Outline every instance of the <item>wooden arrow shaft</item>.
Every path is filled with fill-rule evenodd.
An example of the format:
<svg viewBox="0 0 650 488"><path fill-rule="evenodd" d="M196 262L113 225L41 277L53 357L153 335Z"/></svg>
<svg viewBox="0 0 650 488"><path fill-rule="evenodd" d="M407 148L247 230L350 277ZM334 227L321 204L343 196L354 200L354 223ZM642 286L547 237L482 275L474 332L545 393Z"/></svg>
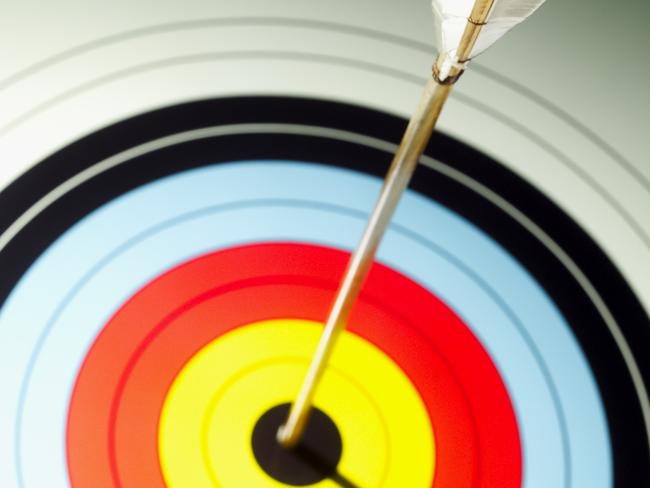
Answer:
<svg viewBox="0 0 650 488"><path fill-rule="evenodd" d="M360 242L349 262L332 307L322 335L297 398L292 405L287 421L278 434L278 439L284 447L294 447L300 438L308 420L308 414L318 384L325 370L337 338L345 328L348 317L359 294L375 256L378 247L402 194L407 187L418 161L428 142L443 105L447 97L452 85L439 85L431 78L426 86L417 110L409 124L385 179L384 184Z"/></svg>
<svg viewBox="0 0 650 488"><path fill-rule="evenodd" d="M316 389L323 375L337 339L346 326L348 317L359 294L375 256L378 247L398 203L410 180L418 161L430 138L443 106L453 85L449 83L441 83L432 77L427 83L417 109L411 119L385 179L383 187L359 244L351 259L345 272L316 350L296 399L292 405L286 422L278 432L278 441L286 448L294 447L299 441L306 425ZM459 59L464 59L469 56L483 25L487 18L495 0L477 0L463 35L458 51ZM456 80L463 68L455 68L456 72L452 80Z"/></svg>

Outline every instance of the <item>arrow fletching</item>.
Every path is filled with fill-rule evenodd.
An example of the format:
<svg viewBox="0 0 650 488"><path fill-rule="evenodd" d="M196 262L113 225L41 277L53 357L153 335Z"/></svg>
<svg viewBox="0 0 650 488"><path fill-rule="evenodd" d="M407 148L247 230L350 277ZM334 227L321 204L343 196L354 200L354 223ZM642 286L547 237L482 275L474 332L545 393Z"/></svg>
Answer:
<svg viewBox="0 0 650 488"><path fill-rule="evenodd" d="M468 60L473 58L493 44L512 28L524 20L539 8L545 0L495 0L485 23L481 28L480 33L473 46L470 56L466 59L458 59L457 50L468 22L473 22L471 15L476 2L472 0L432 0L436 35L435 40L435 46L439 52L438 66L442 79L452 67L463 69Z"/></svg>

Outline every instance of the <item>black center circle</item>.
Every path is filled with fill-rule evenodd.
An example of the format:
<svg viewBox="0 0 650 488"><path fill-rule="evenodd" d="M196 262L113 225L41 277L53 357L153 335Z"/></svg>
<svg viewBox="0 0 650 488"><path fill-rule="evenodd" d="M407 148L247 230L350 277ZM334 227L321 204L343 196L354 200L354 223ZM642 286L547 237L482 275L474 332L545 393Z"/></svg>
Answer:
<svg viewBox="0 0 650 488"><path fill-rule="evenodd" d="M330 417L320 410L313 407L302 438L297 446L292 449L285 449L277 442L276 437L279 428L286 419L289 411L290 404L286 403L272 408L262 415L254 427L252 438L252 447L255 458L262 469L270 476L279 482L294 486L303 486L313 484L328 478L336 477L337 466L340 460L342 452L342 440L337 427Z"/></svg>

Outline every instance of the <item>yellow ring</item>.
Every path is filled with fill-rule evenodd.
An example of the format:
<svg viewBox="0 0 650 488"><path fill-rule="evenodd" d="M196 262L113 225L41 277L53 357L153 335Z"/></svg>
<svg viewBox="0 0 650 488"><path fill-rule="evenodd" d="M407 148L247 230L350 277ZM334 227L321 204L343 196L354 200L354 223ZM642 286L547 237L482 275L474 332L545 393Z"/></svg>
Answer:
<svg viewBox="0 0 650 488"><path fill-rule="evenodd" d="M164 404L159 427L159 456L165 481L170 488L190 487L259 488L288 486L269 477L258 465L253 455L250 440L255 423L269 409L294 398L322 330L322 324L303 320L283 319L260 322L235 329L207 345L189 361L173 382ZM372 344L347 331L340 339L314 401L315 405L329 415L338 427L343 441L343 451L338 470L339 475L356 485L366 487L431 487L435 455L431 425L423 403L412 384L396 364ZM310 486L321 488L334 488L340 486L329 479Z"/></svg>

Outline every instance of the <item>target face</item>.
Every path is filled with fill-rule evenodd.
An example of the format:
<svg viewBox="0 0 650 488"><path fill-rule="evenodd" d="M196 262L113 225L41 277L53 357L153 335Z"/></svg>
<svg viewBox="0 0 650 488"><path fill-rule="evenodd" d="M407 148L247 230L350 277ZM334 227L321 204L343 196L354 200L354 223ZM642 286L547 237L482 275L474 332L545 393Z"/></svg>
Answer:
<svg viewBox="0 0 650 488"><path fill-rule="evenodd" d="M0 72L0 338L0 484L14 488L266 487L441 488L629 488L650 485L650 404L646 387L650 364L645 352L649 331L650 228L641 211L650 199L650 181L595 135L533 91L477 65L459 82L392 222L319 389L304 441L290 454L279 448L273 438L300 386L349 257L362 232L431 61L427 18L397 2L372 1L372 8L392 18L388 26L347 4L326 14L302 5L251 1L187 5L187 19L134 20L133 29L109 28L103 37L97 18L95 36L59 46L53 36L49 57L31 63L12 57Z"/></svg>
<svg viewBox="0 0 650 488"><path fill-rule="evenodd" d="M544 198L486 156L438 134L411 190L401 204L314 404L333 425L340 452L333 464L273 472L252 439L264 415L290 402L297 391L346 263L378 191L392 151L378 140L382 133L399 135L400 119L359 107L300 99L248 98L193 103L146 114L119 124L67 148L36 169L44 172L61 157L73 162L66 178L93 173L56 200L3 249L3 265L16 280L2 307L3 330L21 334L21 343L8 358L12 368L25 370L15 390L16 407L9 451L21 486L306 486L525 486L623 486L616 453L622 442L643 460L646 439L633 421L634 391L597 307L557 258L494 194L494 181L506 183L526 199L529 220L542 223L534 207L550 212ZM130 150L94 155L117 132L142 137ZM230 125L228 113L254 106L257 126ZM588 238L570 229L567 247L589 245ZM566 232L562 213L552 208L557 240ZM315 118L310 128L295 123L307 113ZM35 172L25 176L25 185L45 181ZM626 421L611 413L627 409ZM147 133L135 133L131 127L148 127ZM481 176L487 167L496 179ZM158 137L173 131L179 138Z"/></svg>

